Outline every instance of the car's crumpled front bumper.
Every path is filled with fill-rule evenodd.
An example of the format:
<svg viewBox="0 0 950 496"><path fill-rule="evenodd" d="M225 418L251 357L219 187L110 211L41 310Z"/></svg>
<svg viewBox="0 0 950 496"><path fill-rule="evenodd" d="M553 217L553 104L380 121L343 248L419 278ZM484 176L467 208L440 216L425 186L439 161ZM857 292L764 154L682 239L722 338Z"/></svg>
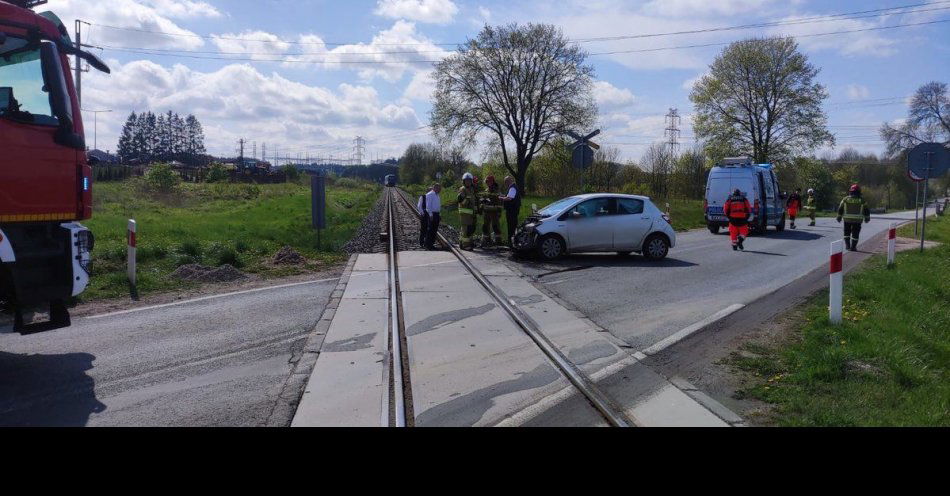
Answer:
<svg viewBox="0 0 950 496"><path fill-rule="evenodd" d="M538 234L535 228L535 223L530 220L525 220L516 231L512 239L512 248L517 251L528 251L532 250L537 246Z"/></svg>

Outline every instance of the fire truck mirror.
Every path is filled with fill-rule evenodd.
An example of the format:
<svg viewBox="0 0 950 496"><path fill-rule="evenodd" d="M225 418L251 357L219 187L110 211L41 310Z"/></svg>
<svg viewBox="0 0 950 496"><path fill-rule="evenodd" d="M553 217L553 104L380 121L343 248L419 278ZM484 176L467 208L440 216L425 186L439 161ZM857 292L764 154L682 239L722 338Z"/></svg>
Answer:
<svg viewBox="0 0 950 496"><path fill-rule="evenodd" d="M56 45L51 42L43 41L41 47L41 60L45 85L50 97L50 101L54 114L59 120L61 128L66 129L72 132L73 124L71 103L68 94L60 55Z"/></svg>

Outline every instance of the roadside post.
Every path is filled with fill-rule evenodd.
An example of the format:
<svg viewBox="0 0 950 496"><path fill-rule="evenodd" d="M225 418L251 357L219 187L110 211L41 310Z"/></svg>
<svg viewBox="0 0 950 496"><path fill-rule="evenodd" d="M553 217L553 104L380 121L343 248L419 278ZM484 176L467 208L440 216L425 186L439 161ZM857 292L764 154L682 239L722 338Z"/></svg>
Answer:
<svg viewBox="0 0 950 496"><path fill-rule="evenodd" d="M135 220L129 218L128 222L127 235L127 272L129 282L134 289L136 285L136 243L137 245L136 235L137 225Z"/></svg>
<svg viewBox="0 0 950 496"><path fill-rule="evenodd" d="M829 319L831 323L837 325L842 322L843 275L842 271L843 259L843 240L831 242L830 267L829 309Z"/></svg>
<svg viewBox="0 0 950 496"><path fill-rule="evenodd" d="M893 266L895 262L896 248L896 237L897 223L891 222L888 232L887 249L887 262L888 266Z"/></svg>
<svg viewBox="0 0 950 496"><path fill-rule="evenodd" d="M321 245L320 235L322 229L326 228L326 217L325 213L326 209L325 177L321 171L316 174L311 176L312 224L313 228L317 230L317 248L319 249Z"/></svg>
<svg viewBox="0 0 950 496"><path fill-rule="evenodd" d="M573 143L566 146L572 153L572 164L575 169L580 171L580 192L583 193L584 187L584 172L593 164L594 158L594 150L599 150L600 146L589 139L593 138L602 132L598 129L584 136L570 131L565 131L566 134L577 140Z"/></svg>

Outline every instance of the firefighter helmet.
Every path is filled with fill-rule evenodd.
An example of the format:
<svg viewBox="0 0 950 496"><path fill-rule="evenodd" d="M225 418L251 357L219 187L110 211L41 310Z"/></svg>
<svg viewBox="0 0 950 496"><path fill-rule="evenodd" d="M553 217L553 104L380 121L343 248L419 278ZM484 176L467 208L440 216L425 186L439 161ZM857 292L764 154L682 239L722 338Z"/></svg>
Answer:
<svg viewBox="0 0 950 496"><path fill-rule="evenodd" d="M468 172L466 172L465 174L464 172L462 179L463 181L467 179L475 181L474 180L474 178L472 174Z"/></svg>
<svg viewBox="0 0 950 496"><path fill-rule="evenodd" d="M860 193L861 191L861 189L859 185L855 183L855 184L852 185L849 190L850 193Z"/></svg>
<svg viewBox="0 0 950 496"><path fill-rule="evenodd" d="M811 195L815 193L815 190L811 188L810 187L807 191L808 194Z"/></svg>

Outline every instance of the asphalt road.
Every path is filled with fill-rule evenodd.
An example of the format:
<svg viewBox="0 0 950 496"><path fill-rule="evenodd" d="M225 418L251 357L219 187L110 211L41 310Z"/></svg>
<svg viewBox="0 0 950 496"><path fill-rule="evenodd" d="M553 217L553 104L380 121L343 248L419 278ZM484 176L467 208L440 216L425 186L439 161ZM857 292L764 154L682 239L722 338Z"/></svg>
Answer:
<svg viewBox="0 0 950 496"><path fill-rule="evenodd" d="M692 325L736 304L747 305L762 296L777 290L829 261L830 241L843 239L842 227L832 218L818 218L816 227L807 227L808 220L798 222L798 229L777 232L770 228L766 236L753 236L745 242L745 252L733 252L727 232L714 235L705 230L678 233L676 246L665 261L656 264L636 255L621 257L614 254L584 254L572 255L552 263L525 263L521 267L522 272L533 277L594 321L637 350L643 350ZM894 221L915 218L914 211L872 216L872 221L862 227L861 239L866 240L883 231Z"/></svg>
<svg viewBox="0 0 950 496"><path fill-rule="evenodd" d="M291 360L300 354L309 332L313 330L338 280L332 280L205 299L99 317L76 318L70 328L24 336L0 328L0 426L42 425L73 426L254 426L267 424L284 383L292 370ZM290 425L290 417L276 420L278 424Z"/></svg>

